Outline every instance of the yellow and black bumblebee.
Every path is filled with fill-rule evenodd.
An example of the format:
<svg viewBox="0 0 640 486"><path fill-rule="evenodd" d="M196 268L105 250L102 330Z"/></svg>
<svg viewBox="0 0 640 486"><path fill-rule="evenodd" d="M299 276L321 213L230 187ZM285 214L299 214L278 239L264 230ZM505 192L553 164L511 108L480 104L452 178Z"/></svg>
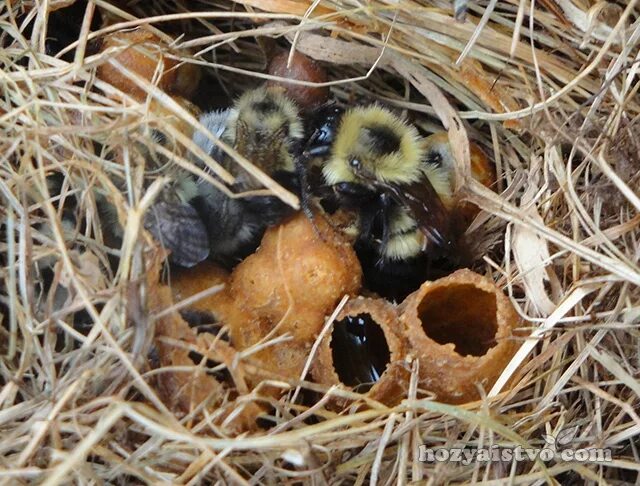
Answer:
<svg viewBox="0 0 640 486"><path fill-rule="evenodd" d="M203 179L183 171L174 185L178 196L173 202L164 200L151 212L148 227L155 237L171 249L173 261L183 266L191 266L209 257L226 266L232 266L256 248L265 229L275 224L294 210L275 196L252 196L232 197ZM199 120L210 135L223 141L287 189L298 192L293 152L296 145L303 136L303 127L296 105L277 88L260 87L246 92L229 109L205 113ZM231 173L236 179L230 190L236 194L261 188L258 181L227 156L207 134L197 130L193 136L193 142ZM197 166L207 168L201 160L194 159Z"/></svg>
<svg viewBox="0 0 640 486"><path fill-rule="evenodd" d="M381 106L373 105L349 109L341 116L328 136L324 133L320 142L312 136L302 160L325 154L325 158L321 165L321 184L330 188L337 205L355 211L357 240L355 247L362 264L367 288L389 298L400 299L415 289L428 278L433 278L449 272L463 264L463 253L459 237L454 228L450 209L453 187L453 169L451 152L445 152L439 138L422 138L416 128Z"/></svg>

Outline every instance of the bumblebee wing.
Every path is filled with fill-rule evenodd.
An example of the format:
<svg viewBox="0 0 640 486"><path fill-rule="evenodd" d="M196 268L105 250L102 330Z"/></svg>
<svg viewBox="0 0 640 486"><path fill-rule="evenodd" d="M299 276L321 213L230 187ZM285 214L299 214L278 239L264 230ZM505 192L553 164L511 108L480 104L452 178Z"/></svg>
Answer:
<svg viewBox="0 0 640 486"><path fill-rule="evenodd" d="M209 245L208 234L204 225L194 208L187 204L176 204L160 201L152 206L150 210L145 216L145 226L151 233L163 246L171 251L170 260L183 267L191 267L207 258L209 254Z"/></svg>
<svg viewBox="0 0 640 486"><path fill-rule="evenodd" d="M387 182L375 182L376 186L386 193L390 195L392 199L409 210L423 233L434 243L443 248L451 247L453 243L450 226L451 216L427 176L423 176L420 180L410 184L399 185Z"/></svg>

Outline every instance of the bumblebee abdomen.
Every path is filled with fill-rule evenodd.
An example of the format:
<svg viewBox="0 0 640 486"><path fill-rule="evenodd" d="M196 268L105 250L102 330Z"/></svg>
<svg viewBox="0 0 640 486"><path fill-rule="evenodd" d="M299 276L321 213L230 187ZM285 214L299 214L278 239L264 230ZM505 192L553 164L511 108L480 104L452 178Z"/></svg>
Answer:
<svg viewBox="0 0 640 486"><path fill-rule="evenodd" d="M381 239L378 240L377 250L380 261L392 262L396 262L409 259L416 257L425 251L427 244L427 238L420 228L417 222L413 217L406 209L400 207L396 207L388 210L390 211Z"/></svg>
<svg viewBox="0 0 640 486"><path fill-rule="evenodd" d="M427 245L427 241L426 237L416 225L414 228L391 234L387 242L381 247L381 255L384 259L393 261L404 260L418 256L425 251Z"/></svg>
<svg viewBox="0 0 640 486"><path fill-rule="evenodd" d="M395 243L376 249L369 245L358 243L355 248L363 269L364 281L368 289L386 298L399 302L423 283L426 278L428 266L426 252L420 251L410 257L411 251L405 252L402 259L392 259L390 255L381 254L380 251L386 252L393 247Z"/></svg>

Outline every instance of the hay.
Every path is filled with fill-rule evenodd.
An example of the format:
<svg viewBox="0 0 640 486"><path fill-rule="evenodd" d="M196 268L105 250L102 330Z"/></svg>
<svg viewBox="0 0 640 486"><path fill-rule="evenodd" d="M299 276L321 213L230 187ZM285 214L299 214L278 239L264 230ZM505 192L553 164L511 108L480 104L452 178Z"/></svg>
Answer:
<svg viewBox="0 0 640 486"><path fill-rule="evenodd" d="M85 12L99 10L109 26L94 30L84 21L77 44L55 56L45 50L54 9L74 2L6 2L0 6L0 158L0 321L0 484L274 483L281 481L404 484L411 481L504 483L638 482L640 406L640 269L640 186L638 74L639 2L595 2L564 0L469 3L465 22L453 19L453 5L445 0L386 2L264 0L182 2L133 2L126 8L95 0ZM480 241L496 230L505 235L486 255L481 271L502 285L525 319L528 338L485 400L456 407L416 398L416 368L408 399L393 409L371 402L368 409L337 414L326 407L328 394L354 395L306 382L270 384L292 392L279 400L269 398L274 428L228 438L208 417L195 414L178 418L158 398L145 357L149 352L153 318L144 307L145 253L153 243L141 229L143 213L166 181L163 177L145 190L142 177L143 160L133 141L148 143L148 129L163 122L148 107L95 77L96 67L111 60L90 46L109 32L140 25L147 26L183 53L178 60L204 66L216 92L200 94L210 105L264 79L265 50L291 44L327 67L333 95L344 104L380 100L405 111L425 131L444 127L453 142L462 179L468 174L468 138L480 143L496 162L499 176L498 194L470 182L463 185L466 197L485 210L476 223ZM419 447L545 446L545 437L563 435L562 447L604 447L612 450L612 461L575 462L528 460L519 462L419 463ZM122 247L114 251L104 242L96 200L101 195L111 201L124 228ZM149 81L134 79L149 95L193 125L197 121ZM74 199L82 219L70 227L63 223L60 201ZM297 200L241 159L267 186L295 207ZM292 402L302 389L325 395L311 407ZM49 188L46 175L61 174L61 190ZM50 266L51 289L44 293L41 279ZM112 153L124 146L124 164L114 164ZM227 175L210 159L210 166L223 180ZM181 144L190 145L176 130L168 130ZM250 393L243 400L267 400ZM113 273L108 261L120 259Z"/></svg>

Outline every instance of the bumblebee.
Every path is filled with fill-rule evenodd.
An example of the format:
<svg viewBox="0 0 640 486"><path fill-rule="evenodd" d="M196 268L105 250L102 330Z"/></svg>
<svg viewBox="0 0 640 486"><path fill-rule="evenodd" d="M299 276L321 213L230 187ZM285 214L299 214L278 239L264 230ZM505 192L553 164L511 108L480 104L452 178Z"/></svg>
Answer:
<svg viewBox="0 0 640 486"><path fill-rule="evenodd" d="M274 196L254 196L233 198L208 182L175 165L164 155L172 146L166 135L159 130L152 130L150 144L138 148L155 172L161 172L172 180L163 190L144 218L144 226L164 247L170 250L169 261L183 267L191 267L210 257L229 267L255 249L265 228L278 222L293 209ZM193 134L192 141L229 171L237 179L230 192L239 193L261 188L258 181L244 171L220 150L210 136L222 140L289 190L298 192L292 152L303 136L303 129L296 105L278 88L262 87L245 92L229 109L204 113L199 121L210 134L197 131ZM123 236L113 206L100 198L100 208L115 241ZM207 172L207 166L194 156L193 162ZM156 150L160 145L166 150Z"/></svg>
<svg viewBox="0 0 640 486"><path fill-rule="evenodd" d="M389 298L400 299L418 287L424 280L440 271L446 273L458 265L458 242L454 235L448 204L452 201L452 167L438 161L438 154L431 151L416 129L385 108L375 105L350 109L340 118L332 137L325 137L325 142L308 148L306 158L326 151L327 159L322 166L323 185L330 187L339 206L354 210L357 216L357 239L355 247L362 264L366 283L369 289Z"/></svg>
<svg viewBox="0 0 640 486"><path fill-rule="evenodd" d="M262 87L245 92L229 110L209 112L201 117L200 122L212 134L232 146L242 155L284 187L294 192L299 192L293 152L304 135L303 125L296 106L279 88ZM232 198L207 182L199 179L196 184L197 194L189 203L196 209L207 230L210 255L223 264L234 263L254 250L267 227L277 223L294 210L275 196L252 196ZM228 157L202 132L195 132L193 142L217 160L235 177L236 181L231 189L235 194L260 188L259 182L243 170Z"/></svg>

